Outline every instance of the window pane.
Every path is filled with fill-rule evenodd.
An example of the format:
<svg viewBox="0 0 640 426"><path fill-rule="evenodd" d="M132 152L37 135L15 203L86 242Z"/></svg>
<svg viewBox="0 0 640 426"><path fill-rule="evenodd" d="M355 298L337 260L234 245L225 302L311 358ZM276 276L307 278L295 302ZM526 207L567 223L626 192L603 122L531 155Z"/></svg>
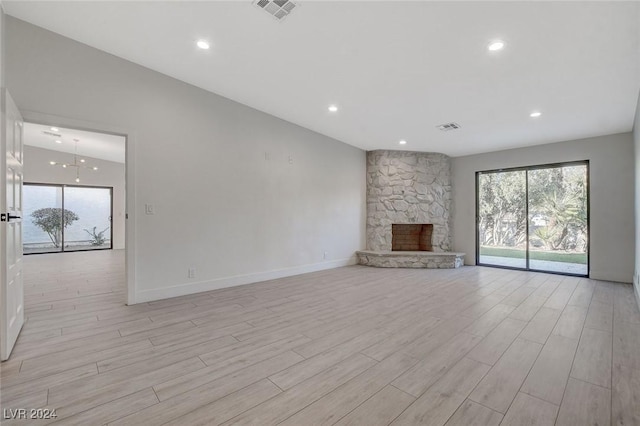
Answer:
<svg viewBox="0 0 640 426"><path fill-rule="evenodd" d="M65 229L65 251L98 249L111 248L111 192L109 188L71 187L65 187L64 198L65 209L74 213L79 218Z"/></svg>
<svg viewBox="0 0 640 426"><path fill-rule="evenodd" d="M23 190L24 213L23 228L23 253L28 254L33 253L54 252L62 250L62 187L35 185L24 185Z"/></svg>
<svg viewBox="0 0 640 426"><path fill-rule="evenodd" d="M530 269L545 271L584 275L588 274L587 256L588 240L587 211L587 165L579 165L539 169L529 171L529 225Z"/></svg>
<svg viewBox="0 0 640 426"><path fill-rule="evenodd" d="M478 175L478 198L479 210L478 215L479 260L481 264L513 267L520 268L526 268L526 171L513 171L509 172L483 173Z"/></svg>

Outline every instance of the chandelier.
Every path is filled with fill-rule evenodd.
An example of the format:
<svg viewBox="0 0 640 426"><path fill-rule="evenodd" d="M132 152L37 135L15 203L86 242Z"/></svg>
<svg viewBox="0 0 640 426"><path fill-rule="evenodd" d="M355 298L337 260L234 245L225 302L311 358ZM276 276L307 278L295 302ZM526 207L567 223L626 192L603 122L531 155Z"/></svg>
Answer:
<svg viewBox="0 0 640 426"><path fill-rule="evenodd" d="M84 168L89 169L94 171L98 170L98 167L85 165L85 159L78 159L77 149L78 145L79 139L74 139L75 145L75 150L74 154L73 163L63 163L52 161L50 161L50 165L56 166L60 166L65 169L70 168L75 168L76 174L75 182L78 183L80 182L80 170Z"/></svg>

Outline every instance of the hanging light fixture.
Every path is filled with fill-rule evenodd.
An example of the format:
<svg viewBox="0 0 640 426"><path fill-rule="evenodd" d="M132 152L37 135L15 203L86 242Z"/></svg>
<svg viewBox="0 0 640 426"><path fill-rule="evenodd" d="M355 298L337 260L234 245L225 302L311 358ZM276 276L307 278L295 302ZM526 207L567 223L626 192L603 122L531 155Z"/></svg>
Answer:
<svg viewBox="0 0 640 426"><path fill-rule="evenodd" d="M98 170L98 167L85 165L85 159L78 159L77 151L79 139L74 139L75 145L75 149L73 163L61 163L53 161L50 161L49 164L55 166L60 166L66 168L73 167L76 171L76 175L75 182L78 183L80 182L80 169L85 168L90 169L95 171Z"/></svg>

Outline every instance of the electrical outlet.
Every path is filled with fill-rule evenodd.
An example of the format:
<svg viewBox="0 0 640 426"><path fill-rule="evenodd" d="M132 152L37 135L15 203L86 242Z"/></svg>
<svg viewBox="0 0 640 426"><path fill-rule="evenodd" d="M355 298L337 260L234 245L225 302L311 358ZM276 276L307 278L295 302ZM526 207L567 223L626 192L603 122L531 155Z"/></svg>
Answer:
<svg viewBox="0 0 640 426"><path fill-rule="evenodd" d="M145 214L149 215L153 215L155 212L154 205L152 204L145 204Z"/></svg>
<svg viewBox="0 0 640 426"><path fill-rule="evenodd" d="M288 159L289 164L293 164L294 161L292 156L289 156Z"/></svg>
<svg viewBox="0 0 640 426"><path fill-rule="evenodd" d="M195 278L196 276L196 269L194 268L189 268L188 271L188 278Z"/></svg>
<svg viewBox="0 0 640 426"><path fill-rule="evenodd" d="M323 254L323 258L325 261L328 257L328 252L326 251L325 250Z"/></svg>

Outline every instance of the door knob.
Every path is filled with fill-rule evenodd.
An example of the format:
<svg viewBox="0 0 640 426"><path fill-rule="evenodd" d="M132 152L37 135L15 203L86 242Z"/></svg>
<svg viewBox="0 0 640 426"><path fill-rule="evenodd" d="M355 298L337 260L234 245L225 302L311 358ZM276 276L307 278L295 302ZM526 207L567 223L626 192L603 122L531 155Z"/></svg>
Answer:
<svg viewBox="0 0 640 426"><path fill-rule="evenodd" d="M4 221L8 222L12 219L21 219L21 217L19 216L12 215L9 213L4 213L0 214L0 222L4 222Z"/></svg>

